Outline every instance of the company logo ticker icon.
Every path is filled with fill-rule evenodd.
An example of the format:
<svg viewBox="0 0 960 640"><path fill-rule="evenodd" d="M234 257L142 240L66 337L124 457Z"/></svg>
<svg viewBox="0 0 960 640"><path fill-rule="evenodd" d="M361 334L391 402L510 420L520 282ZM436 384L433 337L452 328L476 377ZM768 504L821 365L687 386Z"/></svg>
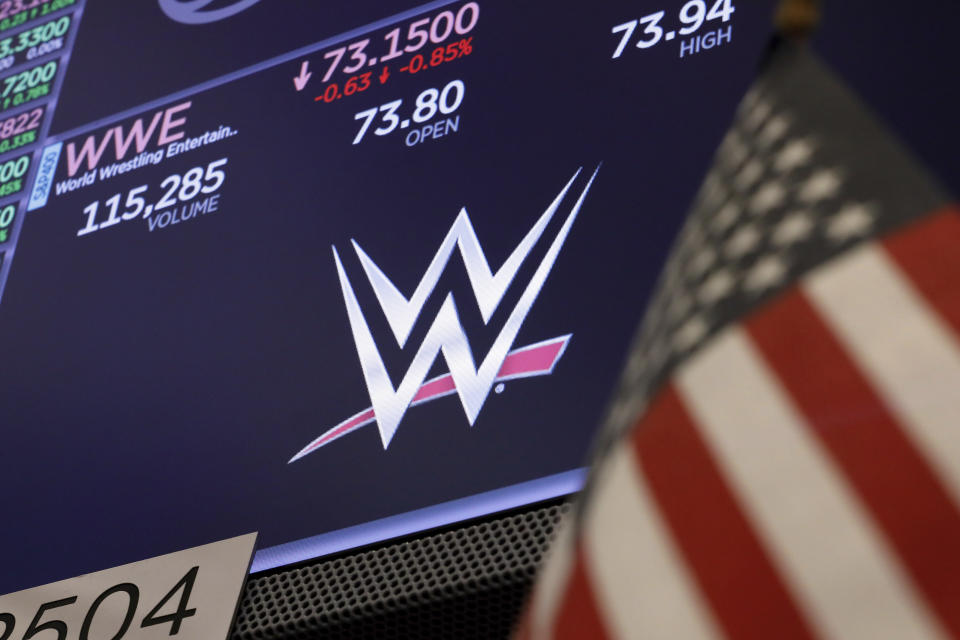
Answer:
<svg viewBox="0 0 960 640"><path fill-rule="evenodd" d="M394 387L335 246L333 253L349 321L372 406L331 428L310 443L292 458L293 462L347 434L376 421L384 449L388 447L409 407L457 393L471 427L477 418L494 384L505 380L550 374L563 354L571 335L566 335L514 349L515 338L549 275L596 176L595 170L572 208L486 355L477 367L465 332L460 322L453 294L448 293L399 385ZM412 329L454 253L458 248L484 322L489 322L528 255L536 245L580 174L579 169L523 238L496 273L491 271L466 209L461 210L411 296L406 298L359 245L352 240L354 250L399 346L404 348ZM450 372L426 381L426 376L441 352Z"/></svg>
<svg viewBox="0 0 960 640"><path fill-rule="evenodd" d="M231 17L245 10L261 0L239 0L214 9L204 10L207 6L215 3L219 5L225 4L214 0L158 0L161 10L170 18L178 22L186 24L204 24L214 22Z"/></svg>

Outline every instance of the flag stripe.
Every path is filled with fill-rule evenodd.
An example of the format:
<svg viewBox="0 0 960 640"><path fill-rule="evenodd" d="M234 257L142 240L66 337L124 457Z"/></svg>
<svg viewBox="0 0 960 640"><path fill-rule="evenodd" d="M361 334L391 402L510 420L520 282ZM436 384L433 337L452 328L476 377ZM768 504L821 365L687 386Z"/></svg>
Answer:
<svg viewBox="0 0 960 640"><path fill-rule="evenodd" d="M641 477L634 454L628 447L621 446L611 453L597 480L592 502L587 506L583 526L584 557L588 563L588 574L612 635L622 638L637 637L641 629L645 638L681 638L693 640L718 637L708 610L669 537L669 533Z"/></svg>
<svg viewBox="0 0 960 640"><path fill-rule="evenodd" d="M960 349L950 329L919 295L885 251L874 245L856 250L808 279L805 285L806 292L833 331L837 334L897 419L909 432L911 437L947 488L954 502L960 504L960 439L957 428L960 401Z"/></svg>
<svg viewBox="0 0 960 640"><path fill-rule="evenodd" d="M585 560L582 548L578 545L573 566L562 603L556 617L551 637L557 640L590 638L600 640L610 637L599 612L595 594L586 571Z"/></svg>
<svg viewBox="0 0 960 640"><path fill-rule="evenodd" d="M573 568L574 535L574 527L569 526L569 522L562 522L558 525L556 538L551 543L531 597L529 628L531 638L550 638L554 620L560 608Z"/></svg>
<svg viewBox="0 0 960 640"><path fill-rule="evenodd" d="M521 617L511 637L515 640L532 640L533 636L532 631L532 627L531 616L529 606L522 613Z"/></svg>
<svg viewBox="0 0 960 640"><path fill-rule="evenodd" d="M682 405L673 387L669 385L652 404L647 414L635 430L633 440L643 473L673 535L727 636L736 639L800 638L814 637L788 593L727 485L713 458Z"/></svg>
<svg viewBox="0 0 960 640"><path fill-rule="evenodd" d="M887 239L884 243L886 250L910 279L913 285L951 326L955 334L960 334L960 248L960 208L954 205L932 215Z"/></svg>
<svg viewBox="0 0 960 640"><path fill-rule="evenodd" d="M678 387L692 417L703 429L704 435L736 493L802 609L820 635L847 640L863 640L943 637L935 619L930 616L894 559L890 556L866 514L815 440L741 329L731 329L719 336L678 373Z"/></svg>
<svg viewBox="0 0 960 640"><path fill-rule="evenodd" d="M933 472L807 299L795 290L748 321L749 334L806 419L806 423L833 458L883 530L920 589L955 636L960 637L960 599L955 577L960 575L960 514Z"/></svg>

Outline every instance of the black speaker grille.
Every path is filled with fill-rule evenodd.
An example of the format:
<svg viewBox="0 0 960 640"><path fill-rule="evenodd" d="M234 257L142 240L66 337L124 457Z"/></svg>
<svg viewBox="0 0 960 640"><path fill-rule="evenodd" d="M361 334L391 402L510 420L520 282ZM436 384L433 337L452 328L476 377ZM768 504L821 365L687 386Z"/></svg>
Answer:
<svg viewBox="0 0 960 640"><path fill-rule="evenodd" d="M567 505L541 507L451 530L249 579L234 628L233 640L345 638L506 638L516 621L535 574Z"/></svg>

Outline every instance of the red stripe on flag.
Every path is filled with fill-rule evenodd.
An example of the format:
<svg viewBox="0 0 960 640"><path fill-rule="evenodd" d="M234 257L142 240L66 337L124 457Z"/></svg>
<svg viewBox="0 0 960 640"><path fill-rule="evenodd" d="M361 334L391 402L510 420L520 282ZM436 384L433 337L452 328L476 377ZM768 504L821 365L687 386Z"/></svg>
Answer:
<svg viewBox="0 0 960 640"><path fill-rule="evenodd" d="M531 601L529 598L524 611L512 636L512 640L532 640L533 637L532 632Z"/></svg>
<svg viewBox="0 0 960 640"><path fill-rule="evenodd" d="M801 638L814 637L787 591L723 477L720 470L673 387L669 385L651 405L649 410L634 432L633 443L644 474L674 538L718 620L729 637L738 639Z"/></svg>
<svg viewBox="0 0 960 640"><path fill-rule="evenodd" d="M817 312L804 295L795 289L747 322L749 334L806 419L808 425L832 457L867 507L921 592L954 635L960 635L960 514L929 466Z"/></svg>
<svg viewBox="0 0 960 640"><path fill-rule="evenodd" d="M553 623L551 638L557 640L579 640L585 638L600 640L610 637L600 614L586 566L587 558L580 543L578 544L574 561L569 576L566 590Z"/></svg>
<svg viewBox="0 0 960 640"><path fill-rule="evenodd" d="M907 275L917 289L951 326L954 332L960 333L960 207L951 206L922 220L891 236L883 242L887 252Z"/></svg>

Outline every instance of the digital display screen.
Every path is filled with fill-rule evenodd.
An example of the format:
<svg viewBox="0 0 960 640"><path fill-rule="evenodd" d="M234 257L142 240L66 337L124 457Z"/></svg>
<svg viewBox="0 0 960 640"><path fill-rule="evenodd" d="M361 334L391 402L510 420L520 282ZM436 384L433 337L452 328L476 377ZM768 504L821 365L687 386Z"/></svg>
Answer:
<svg viewBox="0 0 960 640"><path fill-rule="evenodd" d="M389 2L16 0L0 3L0 400L3 537L0 594L252 531L261 532L254 572L570 493L581 487L589 445L664 257L769 39L773 3L726 0L612 0L601 3L485 0L443 0L415 6Z"/></svg>

